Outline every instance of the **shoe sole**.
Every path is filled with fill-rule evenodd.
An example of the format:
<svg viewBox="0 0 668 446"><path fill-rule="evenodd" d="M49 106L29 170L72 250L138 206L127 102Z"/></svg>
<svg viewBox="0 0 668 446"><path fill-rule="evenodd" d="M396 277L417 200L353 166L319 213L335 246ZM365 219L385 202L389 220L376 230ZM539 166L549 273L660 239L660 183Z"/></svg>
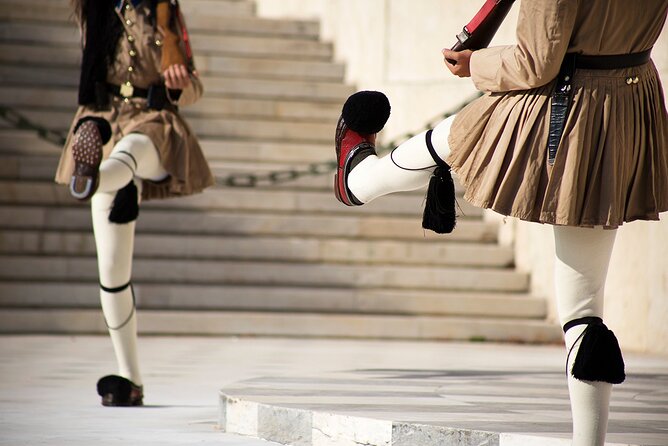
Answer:
<svg viewBox="0 0 668 446"><path fill-rule="evenodd" d="M77 131L76 138L72 148L72 155L75 163L74 172L71 178L69 186L70 192L73 197L79 200L85 200L91 197L97 188L98 182L98 171L102 158L102 139L98 127L93 121L89 121L82 124Z"/></svg>

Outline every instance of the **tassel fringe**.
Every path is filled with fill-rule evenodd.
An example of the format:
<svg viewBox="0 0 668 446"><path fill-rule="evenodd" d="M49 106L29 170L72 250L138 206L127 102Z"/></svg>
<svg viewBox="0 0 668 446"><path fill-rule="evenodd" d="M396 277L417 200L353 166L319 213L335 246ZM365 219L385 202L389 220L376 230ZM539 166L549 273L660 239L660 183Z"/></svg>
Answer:
<svg viewBox="0 0 668 446"><path fill-rule="evenodd" d="M621 384L625 379L625 366L618 340L614 334L598 317L584 331L577 355L574 362L571 373L577 379L585 381L598 381L613 384Z"/></svg>
<svg viewBox="0 0 668 446"><path fill-rule="evenodd" d="M114 199L113 205L109 215L109 221L113 223L122 224L128 223L136 220L139 214L138 197L138 190L133 180L131 180L127 185L118 191Z"/></svg>
<svg viewBox="0 0 668 446"><path fill-rule="evenodd" d="M431 141L432 130L429 130L426 135L426 143L429 151L437 166L430 180L428 188L423 216L422 226L424 229L431 230L439 234L447 234L452 232L456 226L456 210L455 187L449 165L438 156Z"/></svg>

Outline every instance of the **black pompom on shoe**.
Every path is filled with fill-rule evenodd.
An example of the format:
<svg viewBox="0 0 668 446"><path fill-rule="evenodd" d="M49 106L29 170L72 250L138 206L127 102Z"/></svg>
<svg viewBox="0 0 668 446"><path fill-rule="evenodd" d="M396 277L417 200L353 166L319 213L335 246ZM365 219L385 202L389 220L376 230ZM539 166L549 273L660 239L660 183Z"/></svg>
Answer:
<svg viewBox="0 0 668 446"><path fill-rule="evenodd" d="M388 99L382 92L374 91L360 91L350 96L345 103L342 110L342 117L349 129L364 135L374 134L380 132L389 118L391 110L391 107Z"/></svg>
<svg viewBox="0 0 668 446"><path fill-rule="evenodd" d="M128 379L115 375L109 375L100 379L97 384L97 392L102 398L102 406L122 407L143 406L143 386L138 386Z"/></svg>

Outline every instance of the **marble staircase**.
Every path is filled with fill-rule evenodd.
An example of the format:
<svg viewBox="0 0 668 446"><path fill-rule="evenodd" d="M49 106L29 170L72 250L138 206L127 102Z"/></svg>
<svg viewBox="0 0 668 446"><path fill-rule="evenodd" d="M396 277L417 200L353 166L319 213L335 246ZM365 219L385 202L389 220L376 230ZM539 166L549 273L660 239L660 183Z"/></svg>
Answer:
<svg viewBox="0 0 668 446"><path fill-rule="evenodd" d="M546 301L529 294L529 276L515 269L512 249L498 244L498 225L483 220L481 211L461 202L463 215L455 232L447 237L425 233L420 226L424 191L393 195L354 210L339 204L331 191L332 173L258 188L215 187L195 197L145 203L138 221L133 280L138 301L140 332L154 334L293 336L404 339L438 339L551 342L561 339L558 327L546 321ZM259 174L333 160L333 133L342 102L356 89L344 82L344 65L334 60L332 45L320 40L318 22L257 18L252 0L187 0L183 4L206 94L199 103L183 110L200 139L216 176L247 172ZM29 130L15 129L0 118L0 333L103 333L105 329L98 303L95 253L88 206L72 200L65 189L52 181L60 150ZM65 0L0 0L0 103L50 129L66 131L75 109L80 40Z"/></svg>

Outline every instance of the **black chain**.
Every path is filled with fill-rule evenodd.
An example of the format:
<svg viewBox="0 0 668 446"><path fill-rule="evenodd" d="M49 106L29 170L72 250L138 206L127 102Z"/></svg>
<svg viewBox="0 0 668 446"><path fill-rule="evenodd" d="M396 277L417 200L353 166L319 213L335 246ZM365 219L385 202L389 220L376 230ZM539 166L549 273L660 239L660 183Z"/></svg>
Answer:
<svg viewBox="0 0 668 446"><path fill-rule="evenodd" d="M0 116L11 124L15 128L22 130L31 130L36 132L39 137L57 146L63 146L66 141L66 134L58 131L49 129L38 124L30 120L15 110L6 106L0 105Z"/></svg>
<svg viewBox="0 0 668 446"><path fill-rule="evenodd" d="M320 176L334 171L338 165L335 161L325 161L307 165L299 169L289 169L273 171L261 175L246 173L235 173L215 178L218 186L242 188L252 188L266 185L266 186L293 181L308 176ZM35 131L39 137L58 146L64 146L67 137L64 133L49 129L35 123L11 108L0 105L0 116L6 120L16 128ZM443 120L455 114L482 94L479 94L455 107L453 111L447 112L433 119L426 124L423 130L431 129ZM378 153L387 153L404 141L414 136L416 133L407 133L377 148Z"/></svg>

